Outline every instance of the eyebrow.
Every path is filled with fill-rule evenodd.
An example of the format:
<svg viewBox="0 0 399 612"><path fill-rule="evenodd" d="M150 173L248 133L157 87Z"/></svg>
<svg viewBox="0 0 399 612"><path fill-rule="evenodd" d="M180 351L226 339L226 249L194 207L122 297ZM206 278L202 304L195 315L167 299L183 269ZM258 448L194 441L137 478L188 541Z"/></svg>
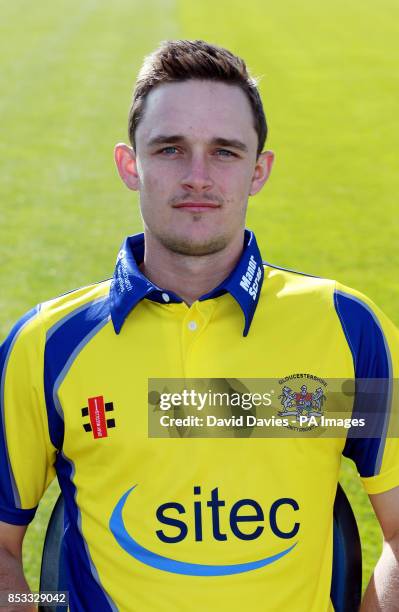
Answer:
<svg viewBox="0 0 399 612"><path fill-rule="evenodd" d="M217 146L228 147L236 149L245 152L249 151L247 145L241 141L237 139L228 139L220 137L215 137L209 142L213 146ZM187 139L182 135L177 134L167 135L162 135L162 134L152 138L147 143L150 147L163 144L179 143L186 142Z"/></svg>
<svg viewBox="0 0 399 612"><path fill-rule="evenodd" d="M241 151L246 152L248 151L248 148L246 144L236 139L214 138L211 142L211 144L224 147L228 147L237 149Z"/></svg>
<svg viewBox="0 0 399 612"><path fill-rule="evenodd" d="M185 140L185 138L181 135L175 134L177 135L159 135L154 137L147 142L148 146L160 145L161 144L176 143L181 142Z"/></svg>

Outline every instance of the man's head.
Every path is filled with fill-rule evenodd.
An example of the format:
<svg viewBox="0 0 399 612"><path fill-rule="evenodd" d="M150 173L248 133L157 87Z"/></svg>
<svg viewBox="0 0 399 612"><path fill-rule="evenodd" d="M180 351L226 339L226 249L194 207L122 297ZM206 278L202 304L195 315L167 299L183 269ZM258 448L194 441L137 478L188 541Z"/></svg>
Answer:
<svg viewBox="0 0 399 612"><path fill-rule="evenodd" d="M157 244L171 251L186 255L206 255L217 252L242 241L248 197L259 191L269 175L274 156L269 150L261 154L266 134L266 125L261 101L254 82L249 76L243 61L226 50L200 41L168 41L146 60L138 78L129 119L129 135L132 147L121 144L115 148L115 157L120 175L128 187L140 192L140 202L147 243Z"/></svg>
<svg viewBox="0 0 399 612"><path fill-rule="evenodd" d="M267 136L267 125L262 101L257 88L256 80L249 75L244 60L221 47L213 45L201 40L175 40L163 42L157 50L146 58L140 71L137 79L128 121L128 131L131 145L135 150L135 133L139 123L145 111L145 102L148 95L154 88L162 84L182 82L192 79L203 80L210 80L237 86L244 92L247 97L253 113L254 128L258 137L257 155L262 152Z"/></svg>

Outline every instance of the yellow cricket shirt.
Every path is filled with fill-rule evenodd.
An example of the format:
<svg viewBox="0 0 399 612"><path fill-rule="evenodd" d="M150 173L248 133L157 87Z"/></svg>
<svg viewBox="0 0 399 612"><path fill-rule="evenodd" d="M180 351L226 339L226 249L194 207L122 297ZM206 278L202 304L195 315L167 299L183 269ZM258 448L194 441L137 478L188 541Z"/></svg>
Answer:
<svg viewBox="0 0 399 612"><path fill-rule="evenodd" d="M262 262L253 232L246 231L242 256L235 269L221 285L188 307L177 295L153 285L138 269L144 253L143 235L128 238L119 253L113 279L80 289L40 305L19 321L0 349L1 414L0 447L0 520L15 524L28 524L46 488L56 473L66 504L64 548L71 610L139 612L265 611L320 612L331 610L330 593L332 562L332 513L342 453L354 460L367 492L378 493L399 485L399 441L386 435L392 408L392 394L387 394L380 435L372 438L287 439L253 438L151 438L148 434L148 378L280 378L294 392L318 378L394 378L398 371L399 339L395 327L366 297L333 281L285 270Z"/></svg>

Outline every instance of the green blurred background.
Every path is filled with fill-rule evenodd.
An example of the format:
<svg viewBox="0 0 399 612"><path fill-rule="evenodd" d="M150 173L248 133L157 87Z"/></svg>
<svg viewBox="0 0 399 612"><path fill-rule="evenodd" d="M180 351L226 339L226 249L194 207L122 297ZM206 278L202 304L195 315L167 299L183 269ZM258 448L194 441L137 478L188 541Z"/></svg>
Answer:
<svg viewBox="0 0 399 612"><path fill-rule="evenodd" d="M397 32L399 5L396 0L323 0L263 0L243 1L125 0L39 0L35 3L19 0L1 3L0 54L2 58L0 107L1 111L0 258L1 263L0 338L4 337L13 321L38 302L111 275L117 251L125 234L141 230L137 198L122 186L114 167L112 150L116 141L126 141L127 114L135 77L142 60L164 38L203 38L227 47L245 58L253 74L258 75L270 129L268 147L277 153L272 177L263 192L250 202L248 226L255 229L264 257L275 264L337 279L368 294L399 325L398 287L398 249L399 229L397 196L399 176L396 166L399 137L397 118L399 46ZM352 464L344 460L341 479L355 509L360 528L364 557L364 585L381 550L381 533ZM58 487L52 483L24 542L24 565L30 585L36 591L44 530Z"/></svg>

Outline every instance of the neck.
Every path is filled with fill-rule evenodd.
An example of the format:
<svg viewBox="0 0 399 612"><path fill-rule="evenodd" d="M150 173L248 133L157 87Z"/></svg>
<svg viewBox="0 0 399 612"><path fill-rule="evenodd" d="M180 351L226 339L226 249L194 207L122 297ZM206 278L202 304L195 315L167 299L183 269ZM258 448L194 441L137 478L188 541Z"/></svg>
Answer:
<svg viewBox="0 0 399 612"><path fill-rule="evenodd" d="M209 292L221 283L235 267L241 256L243 248L243 232L222 250L214 254L199 256L188 256L173 252L165 247L151 234L145 231L145 245L144 262L139 266L144 275L155 284L180 296L189 306L203 295Z"/></svg>

